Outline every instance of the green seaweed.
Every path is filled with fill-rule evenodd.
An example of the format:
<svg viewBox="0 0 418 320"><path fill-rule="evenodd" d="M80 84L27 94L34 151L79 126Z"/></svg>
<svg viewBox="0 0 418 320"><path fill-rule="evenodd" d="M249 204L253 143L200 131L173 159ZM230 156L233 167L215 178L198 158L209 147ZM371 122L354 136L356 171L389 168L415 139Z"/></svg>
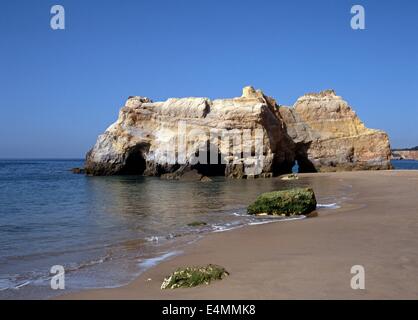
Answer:
<svg viewBox="0 0 418 320"><path fill-rule="evenodd" d="M271 192L261 194L247 209L248 214L257 215L263 214L272 215L282 215L286 216L301 215L309 213L315 210L317 204L314 192L311 188L295 188L291 189Z"/></svg>
<svg viewBox="0 0 418 320"><path fill-rule="evenodd" d="M204 267L200 266L196 266L181 268L178 269L169 276L170 277L165 278L161 286L161 289L167 289L186 288L198 286L204 284L208 285L212 281L216 280L220 280L229 275L229 273L223 267L211 264Z"/></svg>

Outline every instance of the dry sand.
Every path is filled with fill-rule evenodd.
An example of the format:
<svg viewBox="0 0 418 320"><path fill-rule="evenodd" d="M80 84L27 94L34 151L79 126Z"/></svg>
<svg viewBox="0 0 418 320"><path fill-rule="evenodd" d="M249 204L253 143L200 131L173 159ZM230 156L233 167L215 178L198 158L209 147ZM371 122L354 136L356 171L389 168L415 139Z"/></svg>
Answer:
<svg viewBox="0 0 418 320"><path fill-rule="evenodd" d="M349 187L351 199L347 199L341 209L322 211L318 217L295 221L280 222L246 227L228 232L210 234L186 249L182 255L163 262L147 271L130 284L121 288L90 290L61 296L60 299L296 299L381 299L396 298L416 299L418 295L418 171L376 171L315 174L304 174L301 179L311 179L317 195L329 194L344 187ZM210 263L218 264L230 271L230 276L221 281L214 282L210 285L186 289L161 290L160 286L164 278L178 267L192 265L205 265ZM350 285L351 276L350 270L353 265L362 265L365 269L365 290L353 290Z"/></svg>

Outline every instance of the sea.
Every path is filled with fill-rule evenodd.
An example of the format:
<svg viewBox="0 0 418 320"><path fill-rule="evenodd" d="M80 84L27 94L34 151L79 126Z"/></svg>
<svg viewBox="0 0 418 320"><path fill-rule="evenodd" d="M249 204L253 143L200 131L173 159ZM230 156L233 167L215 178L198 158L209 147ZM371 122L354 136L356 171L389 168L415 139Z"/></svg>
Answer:
<svg viewBox="0 0 418 320"><path fill-rule="evenodd" d="M83 160L0 160L0 299L48 299L60 294L95 288L110 288L125 285L150 267L179 254L189 245L211 232L223 232L249 225L268 223L283 223L286 219L255 217L246 214L246 207L259 193L299 186L311 186L315 182L308 179L284 181L277 178L269 179L237 180L214 176L212 182L165 181L155 177L129 176L94 177L71 173L71 168L83 166ZM329 194L318 198L318 207L321 212L341 207L350 190L329 190ZM61 266L65 272L65 290L56 290L50 286L54 276L54 266ZM393 161L396 169L418 169L418 161L404 161Z"/></svg>

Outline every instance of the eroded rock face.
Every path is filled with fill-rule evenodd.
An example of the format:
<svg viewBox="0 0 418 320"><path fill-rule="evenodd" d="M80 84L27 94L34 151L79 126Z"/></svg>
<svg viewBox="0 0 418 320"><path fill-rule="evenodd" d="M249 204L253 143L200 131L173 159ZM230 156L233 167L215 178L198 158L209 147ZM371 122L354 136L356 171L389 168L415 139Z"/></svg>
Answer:
<svg viewBox="0 0 418 320"><path fill-rule="evenodd" d="M143 97L130 97L120 112L118 120L100 136L92 150L87 154L86 171L90 174L99 175L122 174L128 173L158 176L166 174L187 172L192 169L205 176L224 175L229 177L242 178L250 176L270 176L289 171L294 164L294 146L286 131L281 119L276 116L276 102L262 93L251 88L245 88L241 98L211 100L207 98L193 98L169 99L164 102L155 102Z"/></svg>
<svg viewBox="0 0 418 320"><path fill-rule="evenodd" d="M158 176L169 174L177 177L183 173L192 171L204 176L223 175L234 178L267 177L290 172L297 159L302 171L317 171L367 169L386 169L390 167L389 160L390 150L387 135L381 131L367 129L347 104L332 91L306 95L298 99L293 108L279 107L274 99L251 87L245 87L240 98L210 100L206 98L173 98L163 102L154 102L144 97L130 97L120 111L118 120L99 136L95 145L87 154L85 170L88 174L99 175L128 174L140 174Z"/></svg>
<svg viewBox="0 0 418 320"><path fill-rule="evenodd" d="M418 150L394 150L393 152L392 150L392 154L391 158L395 160L418 160Z"/></svg>
<svg viewBox="0 0 418 320"><path fill-rule="evenodd" d="M383 131L366 128L350 106L331 89L317 94L308 94L299 98L292 108L280 108L279 110L286 124L288 134L296 144L295 157L298 161L301 171L329 171L352 170L381 169L390 169L390 146L387 134Z"/></svg>

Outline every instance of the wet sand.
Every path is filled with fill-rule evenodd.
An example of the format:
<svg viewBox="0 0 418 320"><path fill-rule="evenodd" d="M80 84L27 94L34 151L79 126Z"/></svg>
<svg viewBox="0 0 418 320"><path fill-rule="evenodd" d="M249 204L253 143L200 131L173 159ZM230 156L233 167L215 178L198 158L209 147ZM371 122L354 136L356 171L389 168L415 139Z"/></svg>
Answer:
<svg viewBox="0 0 418 320"><path fill-rule="evenodd" d="M321 211L318 217L295 221L290 221L251 226L227 232L209 234L185 250L183 254L161 263L145 272L130 284L121 288L91 290L60 296L59 299L375 299L416 299L418 295L418 171L372 171L368 172L355 172L312 174L301 175L302 179L311 179L317 196L348 186L351 190L349 197L340 209ZM211 285L185 289L161 290L160 286L164 278L178 267L192 265L205 265L210 263L222 265L230 272L230 276ZM365 269L365 290L353 290L349 284L353 276L350 272L352 265L362 265Z"/></svg>

